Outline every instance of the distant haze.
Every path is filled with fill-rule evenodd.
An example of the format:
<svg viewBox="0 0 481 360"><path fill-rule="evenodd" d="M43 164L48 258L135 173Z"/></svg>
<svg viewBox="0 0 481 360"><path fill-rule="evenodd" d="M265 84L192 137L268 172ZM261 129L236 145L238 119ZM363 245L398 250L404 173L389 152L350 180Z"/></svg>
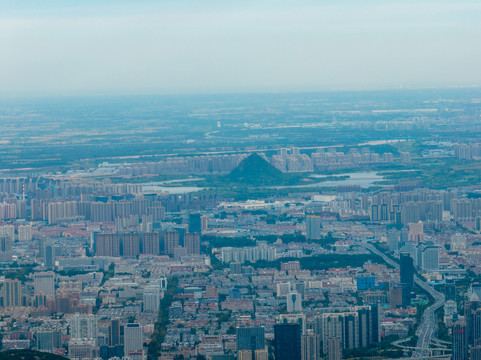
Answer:
<svg viewBox="0 0 481 360"><path fill-rule="evenodd" d="M177 93L269 91L307 91L324 90L467 86L481 84L481 1L391 1L357 0L347 1L299 0L251 1L205 0L118 1L84 0L80 1L50 0L1 0L0 8L0 94L28 94Z"/></svg>

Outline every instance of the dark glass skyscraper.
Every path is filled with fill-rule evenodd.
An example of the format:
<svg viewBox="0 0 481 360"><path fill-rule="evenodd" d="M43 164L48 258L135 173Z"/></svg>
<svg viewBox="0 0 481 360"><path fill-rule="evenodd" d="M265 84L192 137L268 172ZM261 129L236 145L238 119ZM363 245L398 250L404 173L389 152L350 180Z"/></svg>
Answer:
<svg viewBox="0 0 481 360"><path fill-rule="evenodd" d="M122 344L121 337L121 327L120 320L118 319L112 319L109 328L109 345L112 346L120 345Z"/></svg>
<svg viewBox="0 0 481 360"><path fill-rule="evenodd" d="M481 340L481 302L479 298L475 292L470 297L468 301L465 302L464 311L466 325L467 341L470 345L474 344L476 340Z"/></svg>
<svg viewBox="0 0 481 360"><path fill-rule="evenodd" d="M371 338L370 340L371 332L371 322L370 309L366 308L361 308L363 309L358 310L359 336L359 347L368 347L371 343Z"/></svg>
<svg viewBox="0 0 481 360"><path fill-rule="evenodd" d="M414 289L414 272L413 259L409 253L400 253L400 284L402 288L402 306L406 307L411 305L411 294Z"/></svg>
<svg viewBox="0 0 481 360"><path fill-rule="evenodd" d="M45 266L50 268L55 266L55 247L53 244L49 243L44 246L44 260Z"/></svg>
<svg viewBox="0 0 481 360"><path fill-rule="evenodd" d="M379 308L378 304L371 304L371 314L370 312L371 318L371 331L370 342L371 344L375 344L379 342L380 341L379 332Z"/></svg>
<svg viewBox="0 0 481 360"><path fill-rule="evenodd" d="M413 289L414 283L414 271L413 260L409 253L401 253L400 256L400 280L401 284L408 284L412 292Z"/></svg>
<svg viewBox="0 0 481 360"><path fill-rule="evenodd" d="M190 213L189 216L189 232L192 233L196 232L200 234L202 230L201 221L201 215L198 213Z"/></svg>
<svg viewBox="0 0 481 360"><path fill-rule="evenodd" d="M301 328L299 324L289 323L284 323L280 324L276 324L274 327L274 334L275 356L275 360L301 360Z"/></svg>
<svg viewBox="0 0 481 360"><path fill-rule="evenodd" d="M458 322L453 325L452 332L452 360L468 360L468 347L466 329L466 324L463 322Z"/></svg>
<svg viewBox="0 0 481 360"><path fill-rule="evenodd" d="M237 328L236 331L237 347L237 351L244 350L251 350L253 354L255 350L265 349L265 345L264 328L262 327L248 327L244 328Z"/></svg>

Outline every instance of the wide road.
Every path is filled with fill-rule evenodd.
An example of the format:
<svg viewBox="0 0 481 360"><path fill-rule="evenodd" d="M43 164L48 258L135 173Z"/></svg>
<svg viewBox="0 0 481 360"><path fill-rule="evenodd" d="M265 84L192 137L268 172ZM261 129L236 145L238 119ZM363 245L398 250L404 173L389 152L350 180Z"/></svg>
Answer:
<svg viewBox="0 0 481 360"><path fill-rule="evenodd" d="M421 321L416 332L418 339L416 347L417 350L413 351L412 358L416 358L429 357L430 353L428 349L437 331L437 323L435 313L440 307L444 305L445 301L444 295L435 290L427 283L415 275L414 282L433 297L434 303L425 310L421 318ZM398 269L400 268L399 264L380 251L370 243L361 243L364 247L373 253L383 258L385 262Z"/></svg>

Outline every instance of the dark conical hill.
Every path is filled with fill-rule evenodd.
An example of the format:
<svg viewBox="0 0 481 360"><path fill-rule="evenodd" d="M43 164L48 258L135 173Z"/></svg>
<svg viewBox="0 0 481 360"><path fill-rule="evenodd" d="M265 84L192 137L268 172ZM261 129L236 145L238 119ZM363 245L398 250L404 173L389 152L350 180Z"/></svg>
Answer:
<svg viewBox="0 0 481 360"><path fill-rule="evenodd" d="M274 183L282 181L284 173L269 163L262 157L255 152L242 160L239 164L229 175L230 180L237 182L248 182L254 184L261 184Z"/></svg>

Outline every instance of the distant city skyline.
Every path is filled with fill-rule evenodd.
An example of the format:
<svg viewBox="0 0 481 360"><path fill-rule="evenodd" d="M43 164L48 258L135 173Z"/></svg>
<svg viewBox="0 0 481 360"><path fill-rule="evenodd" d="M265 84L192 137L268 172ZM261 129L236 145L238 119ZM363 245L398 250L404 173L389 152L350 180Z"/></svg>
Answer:
<svg viewBox="0 0 481 360"><path fill-rule="evenodd" d="M0 95L25 94L29 95L146 94L312 91L339 90L357 90L475 86L481 84L481 72L477 63L481 53L477 40L481 34L481 3L474 1L406 1L363 1L317 2L309 0L276 2L269 0L259 2L249 1L234 5L215 0L201 2L144 1L140 4L129 1L86 1L74 4L52 0L38 2L27 0L20 6L15 1L3 1L0 5L0 45L3 51L0 60Z"/></svg>

